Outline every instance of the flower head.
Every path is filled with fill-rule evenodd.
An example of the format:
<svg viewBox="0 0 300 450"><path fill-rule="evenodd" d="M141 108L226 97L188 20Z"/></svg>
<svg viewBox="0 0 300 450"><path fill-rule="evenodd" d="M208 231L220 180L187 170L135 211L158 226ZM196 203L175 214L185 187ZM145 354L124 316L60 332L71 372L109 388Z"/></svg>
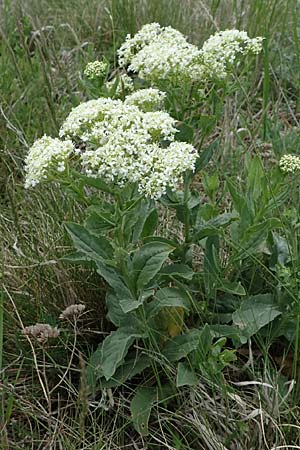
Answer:
<svg viewBox="0 0 300 450"><path fill-rule="evenodd" d="M25 187L28 188L34 186L42 181L45 181L52 173L59 172L63 172L65 169L65 164L69 156L74 150L73 144L70 140L62 141L56 138L52 138L45 135L36 141L29 150L28 154L25 160L25 166L26 176Z"/></svg>
<svg viewBox="0 0 300 450"><path fill-rule="evenodd" d="M77 143L85 142L81 149L79 159L82 169L89 177L101 177L122 187L127 183L137 183L140 192L153 198L158 198L166 192L167 185L174 189L186 170L193 170L197 156L195 149L189 144L174 141L177 132L175 119L164 111L148 111L160 105L165 95L156 89L146 89L141 92L130 95L124 101L108 98L101 98L86 102L73 109L63 124L60 131L60 137L68 139L67 141L52 140L61 143L61 149L65 145L72 145L70 139ZM40 164L39 153L35 152L31 157L36 167ZM43 154L48 152L48 140L40 142L39 146L46 145L39 152Z"/></svg>
<svg viewBox="0 0 300 450"><path fill-rule="evenodd" d="M195 57L199 56L199 51L197 47L187 42L186 38L178 31L170 27L162 27L156 23L152 23L144 26L134 37L128 36L118 51L119 63L122 68L128 66L129 70L137 73L142 78L151 81L155 81L161 79L178 78L186 77L188 73L188 67Z"/></svg>
<svg viewBox="0 0 300 450"><path fill-rule="evenodd" d="M299 170L300 170L300 157L295 155L287 154L282 156L279 162L279 166L281 170L285 173L294 173Z"/></svg>
<svg viewBox="0 0 300 450"><path fill-rule="evenodd" d="M64 310L63 310L59 317L59 319L64 320L72 319L76 318L81 315L84 311L86 307L82 304L74 304L69 306Z"/></svg>
<svg viewBox="0 0 300 450"><path fill-rule="evenodd" d="M56 327L52 327L51 325L43 323L35 323L37 324L26 327L22 330L22 334L23 334L27 336L35 338L36 340L42 344L46 344L49 339L58 337L60 333L59 329Z"/></svg>
<svg viewBox="0 0 300 450"><path fill-rule="evenodd" d="M84 71L84 75L89 79L93 80L105 76L106 73L108 69L108 63L103 61L96 61L92 62L89 62L86 66Z"/></svg>
<svg viewBox="0 0 300 450"><path fill-rule="evenodd" d="M258 54L261 50L263 38L259 37L250 39L245 31L229 30L218 32L207 40L201 49L190 43L186 39L180 32L170 27L162 27L156 23L146 25L132 38L129 34L118 51L119 62L120 66L136 73L142 78L155 84L161 80L167 80L171 79L176 82L181 82L185 80L203 82L211 81L215 79L223 79L226 75L229 66L234 63L238 55L250 53Z"/></svg>
<svg viewBox="0 0 300 450"><path fill-rule="evenodd" d="M232 29L217 32L206 41L201 49L199 57L195 59L193 67L195 71L194 75L197 79L198 73L205 79L222 79L226 77L229 67L237 60L238 56L249 54L247 53L257 54L261 52L263 39L262 37L250 38L245 31L241 31Z"/></svg>
<svg viewBox="0 0 300 450"><path fill-rule="evenodd" d="M162 109L164 100L166 96L166 93L154 88L150 88L146 89L141 89L127 96L125 100L125 104L138 106L142 111L146 112L155 110Z"/></svg>

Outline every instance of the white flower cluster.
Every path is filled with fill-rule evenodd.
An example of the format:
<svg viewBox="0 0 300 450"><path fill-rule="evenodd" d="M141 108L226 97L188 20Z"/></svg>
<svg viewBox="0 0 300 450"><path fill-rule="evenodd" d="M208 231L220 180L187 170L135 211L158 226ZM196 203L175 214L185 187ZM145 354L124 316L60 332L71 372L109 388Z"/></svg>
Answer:
<svg viewBox="0 0 300 450"><path fill-rule="evenodd" d="M114 91L113 93L113 97L115 98L119 98L128 93L133 92L134 88L133 80L125 73L123 74L122 74L118 77L116 77L111 80L106 82L105 85L106 89L110 91Z"/></svg>
<svg viewBox="0 0 300 450"><path fill-rule="evenodd" d="M259 37L250 39L245 31L229 30L218 32L207 40L201 49L187 42L186 38L178 31L170 27L162 27L156 23L146 25L134 36L127 35L126 39L118 51L119 65L138 74L142 78L154 83L158 81L171 78L178 81L185 79L204 82L215 78L220 79L225 77L228 69L228 65L232 64L236 59L238 55L250 53L258 54L261 50L263 38Z"/></svg>
<svg viewBox="0 0 300 450"><path fill-rule="evenodd" d="M199 57L199 51L197 47L189 43L181 33L171 27L162 27L157 23L153 23L144 26L134 37L127 35L126 40L118 50L119 64L122 68L128 66L128 70L138 73L140 77L146 80L153 81L160 79L183 77L189 75L189 66L198 55Z"/></svg>
<svg viewBox="0 0 300 450"><path fill-rule="evenodd" d="M281 170L285 173L294 173L299 170L300 170L300 157L295 155L287 154L283 156L282 156L279 162L279 166Z"/></svg>
<svg viewBox="0 0 300 450"><path fill-rule="evenodd" d="M134 105L140 108L144 112L157 110L163 108L164 100L166 96L166 93L154 88L149 88L147 89L141 89L137 91L126 97L125 104L130 105Z"/></svg>
<svg viewBox="0 0 300 450"><path fill-rule="evenodd" d="M28 188L34 186L40 182L45 180L50 176L52 172L63 172L65 169L65 164L70 155L74 150L73 144L70 140L62 141L56 138L54 139L48 136L44 136L37 140L30 149L25 161L25 168L26 174L25 187Z"/></svg>
<svg viewBox="0 0 300 450"><path fill-rule="evenodd" d="M145 112L136 106L125 101L101 98L81 104L73 110L61 128L60 136L83 141L87 144L80 158L84 170L89 176L102 177L109 181L115 182L122 186L127 182L138 183L139 191L153 198L158 198L165 193L167 186L174 188L181 179L182 174L188 169L193 170L197 155L195 149L189 144L177 142L172 142L177 131L175 127L175 120L167 113L163 111L151 111ZM157 98L161 99L165 96L159 91L155 93Z"/></svg>
<svg viewBox="0 0 300 450"><path fill-rule="evenodd" d="M228 70L228 66L232 65L236 60L239 55L245 55L249 53L256 54L261 53L263 39L262 37L250 38L245 31L241 31L232 29L219 32L216 33L205 42L200 52L200 58L195 63L195 70L196 74L199 67L201 75L208 79L216 78L220 79L225 78Z"/></svg>
<svg viewBox="0 0 300 450"><path fill-rule="evenodd" d="M108 64L106 62L102 61L95 61L87 64L84 71L84 75L88 78L92 80L103 77L106 73L108 68Z"/></svg>

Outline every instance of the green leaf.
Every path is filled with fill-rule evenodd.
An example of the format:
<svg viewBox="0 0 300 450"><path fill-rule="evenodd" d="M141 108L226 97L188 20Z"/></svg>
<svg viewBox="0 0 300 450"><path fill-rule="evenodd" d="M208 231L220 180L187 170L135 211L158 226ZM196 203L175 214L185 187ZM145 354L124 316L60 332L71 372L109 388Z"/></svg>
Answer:
<svg viewBox="0 0 300 450"><path fill-rule="evenodd" d="M177 361L186 356L193 351L196 350L199 344L199 339L201 335L201 330L191 330L185 334L177 336L169 341L168 341L163 350L162 353L170 362Z"/></svg>
<svg viewBox="0 0 300 450"><path fill-rule="evenodd" d="M247 342L247 338L245 336L244 338L240 335L240 331L239 328L229 325L220 324L216 324L214 325L210 325L209 327L212 333L213 337L226 337L232 340L234 345L234 346L238 347L241 343L243 344Z"/></svg>
<svg viewBox="0 0 300 450"><path fill-rule="evenodd" d="M122 363L130 347L136 338L140 338L145 334L131 327L121 327L105 338L98 348L92 355L89 361L90 370L94 370L98 376L104 376L106 380L109 380L114 374L116 370Z"/></svg>
<svg viewBox="0 0 300 450"><path fill-rule="evenodd" d="M243 301L239 309L233 313L232 317L234 325L239 328L242 335L248 338L257 333L260 329L274 320L278 316L282 314L276 307L273 296L270 294L260 294L248 298Z"/></svg>
<svg viewBox="0 0 300 450"><path fill-rule="evenodd" d="M89 232L98 236L108 231L115 227L115 223L113 222L113 218L111 214L112 213L102 213L93 211L87 218L85 221L85 225Z"/></svg>
<svg viewBox="0 0 300 450"><path fill-rule="evenodd" d="M78 251L71 253L64 256L60 258L61 261L71 263L78 264L90 267L93 267L93 261L91 261L91 259L82 252Z"/></svg>
<svg viewBox="0 0 300 450"><path fill-rule="evenodd" d="M202 151L199 157L196 162L195 172L197 173L199 171L204 169L207 165L218 148L219 146L219 141L217 140L211 144L206 148Z"/></svg>
<svg viewBox="0 0 300 450"><path fill-rule="evenodd" d="M226 186L230 194L233 201L234 206L237 212L241 215L243 209L245 205L245 199L243 195L242 196L239 188L234 184L232 180L228 179L227 178L226 185Z"/></svg>
<svg viewBox="0 0 300 450"><path fill-rule="evenodd" d="M155 401L158 397L157 389L153 387L142 387L144 386L138 388L131 402L130 407L131 412L132 416L132 420L135 428L142 436L147 436L149 432L148 429L148 424L150 416L151 410Z"/></svg>
<svg viewBox="0 0 300 450"><path fill-rule="evenodd" d="M133 318L135 317L133 314L128 317L128 314L123 311L120 304L120 298L111 292L106 293L106 303L108 312L107 313L107 318L117 327L119 327L133 324ZM135 319L135 320L137 324L137 319Z"/></svg>
<svg viewBox="0 0 300 450"><path fill-rule="evenodd" d="M105 280L115 291L119 299L122 300L127 299L133 302L137 300L132 294L124 282L117 270L104 264L99 260L97 263L97 271Z"/></svg>
<svg viewBox="0 0 300 450"><path fill-rule="evenodd" d="M156 209L154 201L145 200L140 203L140 208L137 214L138 216L138 220L135 225L133 232L132 242L137 243L139 239L142 239L154 233L158 223L158 214Z"/></svg>
<svg viewBox="0 0 300 450"><path fill-rule="evenodd" d="M171 247L176 248L179 244L179 242L175 240L173 240L158 236L149 236L145 238L144 237L143 241L145 244L157 242L162 244L166 244L170 246Z"/></svg>
<svg viewBox="0 0 300 450"><path fill-rule="evenodd" d="M221 283L217 286L217 290L235 295L241 296L245 296L246 294L246 292L244 288L241 284L240 282L234 282L222 279L218 282Z"/></svg>
<svg viewBox="0 0 300 450"><path fill-rule="evenodd" d="M219 244L217 236L213 236L207 238L205 249L203 269L203 275L205 287L208 295L210 297L214 295L216 289L220 284L220 278L221 270L219 254Z"/></svg>
<svg viewBox="0 0 300 450"><path fill-rule="evenodd" d="M152 364L152 359L148 356L144 354L137 354L136 352L132 352L128 354L126 359L124 363L116 369L116 372L110 380L107 380L104 378L99 379L98 383L101 389L108 388L117 387L124 384L128 380L141 373ZM96 384L94 384L93 390L95 390ZM92 385L89 386L93 387Z"/></svg>
<svg viewBox="0 0 300 450"><path fill-rule="evenodd" d="M238 216L233 213L225 213L211 219L198 227L193 236L193 242L197 242L206 237L218 235L219 229L229 226L232 222L237 220Z"/></svg>
<svg viewBox="0 0 300 450"><path fill-rule="evenodd" d="M159 273L159 275L168 278L172 279L175 278L179 278L190 281L192 280L194 273L192 269L188 266L183 264L177 263L173 264L171 264L165 267L163 267Z"/></svg>
<svg viewBox="0 0 300 450"><path fill-rule="evenodd" d="M108 184L101 179L100 178L96 178L85 176L86 175L76 173L76 176L79 177L82 184L88 186L93 187L104 192L113 194L114 191L113 190Z"/></svg>
<svg viewBox="0 0 300 450"><path fill-rule="evenodd" d="M179 362L178 365L177 369L176 386L179 387L188 385L189 386L193 386L197 384L198 382L198 378L195 373L192 369L187 363L183 362Z"/></svg>
<svg viewBox="0 0 300 450"><path fill-rule="evenodd" d="M94 261L97 261L105 259L111 259L113 255L113 249L108 240L101 236L96 237L92 234L84 227L75 223L69 222L65 224L66 228L72 239L75 247L77 250L85 255L90 259Z"/></svg>
<svg viewBox="0 0 300 450"><path fill-rule="evenodd" d="M146 286L155 276L160 270L163 264L168 257L170 253L175 249L169 245L158 242L152 242L143 245L134 255L132 262L132 265L135 276L136 287L138 291L143 290Z"/></svg>
<svg viewBox="0 0 300 450"><path fill-rule="evenodd" d="M256 224L248 228L244 234L242 240L239 241L240 248L237 253L236 259L243 259L250 256L254 253L257 253L260 247L264 244L266 239L269 232L276 228L282 228L282 223L280 219L276 218L269 218L264 221Z"/></svg>
<svg viewBox="0 0 300 450"><path fill-rule="evenodd" d="M153 300L148 304L146 309L147 313L147 318L149 319L156 316L163 308L168 307L178 307L183 308L186 310L190 310L190 299L187 293L183 289L179 288L171 287L172 288L166 287L157 291L155 295Z"/></svg>
<svg viewBox="0 0 300 450"><path fill-rule="evenodd" d="M262 182L265 178L261 160L258 156L256 156L249 160L247 168L248 173L247 180L247 193L250 199L255 201L260 198L262 191L263 187Z"/></svg>
<svg viewBox="0 0 300 450"><path fill-rule="evenodd" d="M179 130L178 134L176 135L176 139L180 141L191 142L193 141L194 133L194 129L192 126L185 122L178 122L180 123L176 126Z"/></svg>

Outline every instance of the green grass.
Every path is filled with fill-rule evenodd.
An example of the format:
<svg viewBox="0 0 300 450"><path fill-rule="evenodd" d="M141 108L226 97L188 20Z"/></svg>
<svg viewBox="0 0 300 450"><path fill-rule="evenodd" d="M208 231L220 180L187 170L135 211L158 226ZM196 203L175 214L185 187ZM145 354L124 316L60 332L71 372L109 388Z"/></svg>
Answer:
<svg viewBox="0 0 300 450"><path fill-rule="evenodd" d="M227 378L241 385L215 386L203 378L199 386L175 394L169 403L156 405L150 428L150 437L143 440L130 426L129 398L133 388L130 384L122 390L113 392L114 407L109 406L109 393L103 393L103 405L98 406L101 398L91 399L85 391L84 365L79 353L90 352L99 334L107 331L104 307L104 288L99 279L86 270L67 266L58 259L72 248L63 226L65 220L81 221L82 209L56 186L40 188L33 192L24 191L23 162L28 146L43 134L57 135L59 125L72 107L87 97L81 74L86 63L104 55L113 63L115 51L127 33L134 33L144 24L154 21L173 26L189 36L192 42L200 44L216 30L235 27L247 30L251 36L266 35L264 58L258 58L255 66L244 79L238 95L226 101L224 118L218 126L222 147L218 157L226 166L227 173L238 173L246 152L257 152L267 144L271 149L268 158L277 157L286 150L299 147L300 69L299 38L300 34L299 3L295 0L202 0L110 0L68 0L4 0L0 12L0 229L2 249L0 311L0 447L4 449L78 449L84 439L84 449L157 448L184 449L265 449L286 448L290 445L300 446L299 393L292 389L292 374L295 378L299 370L297 350L290 363L288 354L283 375L268 355L266 347L251 346L228 371ZM20 334L21 326L39 322L55 323L60 312L69 303L84 302L90 311L83 322L79 348L73 365L60 389L54 390L51 415L43 395L44 371L48 374L49 389L54 388L65 371L72 348L72 330L64 330L64 339L44 355L36 349L35 366L31 347ZM166 375L172 379L172 370L166 366ZM299 224L296 210L293 225ZM242 156L236 157L236 147Z"/></svg>

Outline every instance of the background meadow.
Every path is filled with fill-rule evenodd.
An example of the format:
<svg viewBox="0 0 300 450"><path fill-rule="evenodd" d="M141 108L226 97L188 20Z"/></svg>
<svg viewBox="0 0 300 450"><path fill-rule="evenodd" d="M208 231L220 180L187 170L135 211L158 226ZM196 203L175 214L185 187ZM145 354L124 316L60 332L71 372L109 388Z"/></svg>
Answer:
<svg viewBox="0 0 300 450"><path fill-rule="evenodd" d="M82 1L4 0L1 5L0 24L0 234L2 242L0 332L0 447L4 449L144 449L219 449L226 450L300 448L299 397L299 333L300 328L299 289L299 182L296 175L282 179L276 169L280 157L286 153L299 154L300 88L300 6L298 0L234 0L208 1L150 0ZM116 66L116 52L128 33L135 34L143 25L153 22L178 29L193 43L200 46L212 34L219 30L234 28L247 31L250 37L265 36L263 52L233 73L234 87L231 92L220 90L214 104L209 103L206 112L208 118L213 110L217 118L211 127L209 119L193 126L196 130L206 127L205 148L214 148L212 159L193 184L208 206L204 212L209 221L211 210L221 214L237 210L240 229L234 234L224 233L217 266L207 262L201 310L192 324L227 325L225 314L231 314L242 291L218 295L207 293L212 279L221 275L242 284L250 297L271 294L278 299L280 315L272 324L253 331L242 345L234 347L235 336L229 335L225 345L222 341L211 357L212 370L202 371L197 384L186 383L178 389L168 391L163 398L150 401L148 433L140 433L139 423L132 424L132 398L137 386L149 386L149 376L135 378L121 387L98 390L94 396L88 391L86 361L104 335L113 329L106 319L105 295L107 286L90 267L69 265L59 258L72 251L73 246L64 226L67 221L83 223L84 207L54 184L44 185L29 191L24 189L24 158L33 141L45 134L57 136L61 124L73 107L90 98L91 91L82 74L87 63L105 57L110 63L113 71ZM59 340L44 351L24 338L20 329L35 322L56 325L63 329ZM161 206L159 230L162 235L180 234L183 228L175 213ZM67 305L84 302L86 311L79 325L60 325L57 318ZM159 382L174 381L177 371L153 351L156 363L151 378ZM255 212L251 226L242 228L249 218L242 208L246 198L253 203ZM205 247L197 249L198 269L203 269ZM223 352L234 350L235 360ZM223 363L220 377L216 379L215 374ZM214 307L205 299L211 296Z"/></svg>

